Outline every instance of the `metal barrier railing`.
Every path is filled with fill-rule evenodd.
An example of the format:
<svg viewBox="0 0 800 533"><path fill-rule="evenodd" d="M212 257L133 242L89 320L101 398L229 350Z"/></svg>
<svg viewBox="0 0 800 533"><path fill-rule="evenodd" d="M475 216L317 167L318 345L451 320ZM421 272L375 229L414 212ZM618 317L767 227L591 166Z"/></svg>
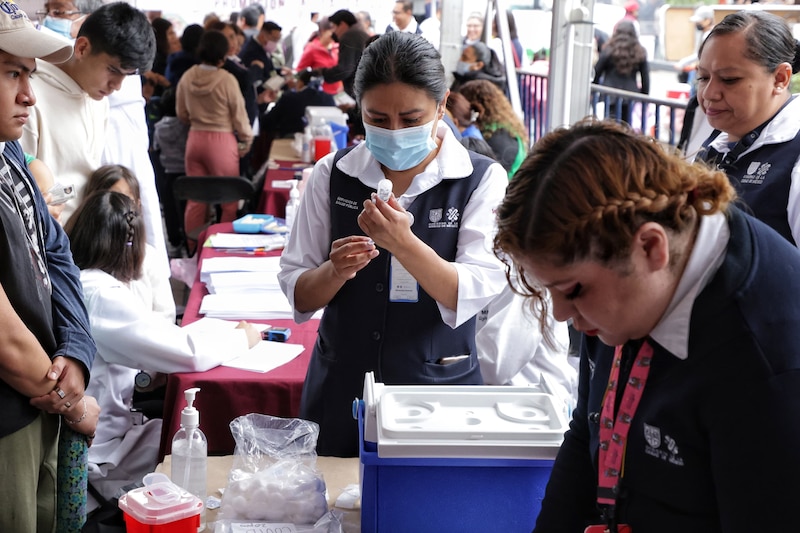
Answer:
<svg viewBox="0 0 800 533"><path fill-rule="evenodd" d="M673 146L678 142L683 122L683 115L686 108L686 100L671 98L658 98L638 93L620 90L595 84L591 84L591 100L587 106L587 114L603 119L608 118L625 121L636 129L660 141ZM531 145L549 131L549 123L547 115L547 75L517 70L521 105Z"/></svg>

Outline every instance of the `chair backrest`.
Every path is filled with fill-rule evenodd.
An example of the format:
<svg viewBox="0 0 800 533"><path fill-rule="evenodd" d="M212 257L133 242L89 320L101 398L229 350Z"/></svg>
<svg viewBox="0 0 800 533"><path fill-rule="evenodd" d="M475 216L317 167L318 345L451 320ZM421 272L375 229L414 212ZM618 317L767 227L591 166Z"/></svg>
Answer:
<svg viewBox="0 0 800 533"><path fill-rule="evenodd" d="M181 200L187 200L216 205L241 200L249 202L253 199L255 190L253 184L249 179L239 176L180 176L173 182L173 192L176 199Z"/></svg>

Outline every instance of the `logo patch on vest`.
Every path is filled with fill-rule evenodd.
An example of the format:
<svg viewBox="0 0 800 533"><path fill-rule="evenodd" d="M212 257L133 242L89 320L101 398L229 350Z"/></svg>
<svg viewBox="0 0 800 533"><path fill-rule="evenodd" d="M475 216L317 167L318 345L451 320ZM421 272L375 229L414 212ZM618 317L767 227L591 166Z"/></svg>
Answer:
<svg viewBox="0 0 800 533"><path fill-rule="evenodd" d="M646 441L645 454L677 466L684 466L684 462L679 452L679 448L677 442L670 436L662 433L661 428L644 423L644 436Z"/></svg>
<svg viewBox="0 0 800 533"><path fill-rule="evenodd" d="M335 205L343 207L354 210L360 210L360 205L358 201L347 199L340 196L336 198Z"/></svg>
<svg viewBox="0 0 800 533"><path fill-rule="evenodd" d="M430 209L428 219L429 221L428 228L458 228L459 226L460 213L458 209L454 207L450 207L446 211L442 208Z"/></svg>
<svg viewBox="0 0 800 533"><path fill-rule="evenodd" d="M772 165L770 163L752 162L748 167L746 173L741 180L740 183L745 184L751 184L758 185L762 184Z"/></svg>

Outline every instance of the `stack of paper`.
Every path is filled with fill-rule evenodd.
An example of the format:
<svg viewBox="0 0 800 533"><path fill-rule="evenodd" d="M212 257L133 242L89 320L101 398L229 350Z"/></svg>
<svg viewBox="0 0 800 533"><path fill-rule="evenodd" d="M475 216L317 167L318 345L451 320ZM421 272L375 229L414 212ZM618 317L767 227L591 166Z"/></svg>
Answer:
<svg viewBox="0 0 800 533"><path fill-rule="evenodd" d="M200 313L208 317L232 319L291 319L293 315L288 301L280 289L277 279L279 268L279 257L233 257L223 257L207 258L202 263L200 278L206 285L210 294L205 296L201 304Z"/></svg>
<svg viewBox="0 0 800 533"><path fill-rule="evenodd" d="M232 256L228 257L212 257L204 259L202 262L200 280L207 284L211 273L234 273L253 272L265 274L271 273L276 274L280 271L279 263L280 257L251 257Z"/></svg>
<svg viewBox="0 0 800 533"><path fill-rule="evenodd" d="M273 319L291 319L293 315L290 304L279 290L276 294L266 295L262 292L222 294L209 294L204 297L201 304L200 313L208 317L230 319L260 320Z"/></svg>
<svg viewBox="0 0 800 533"><path fill-rule="evenodd" d="M229 233L217 233L210 236L204 245L222 249L247 251L254 250L276 250L284 247L285 241L285 236L280 234L273 234L257 233L251 234Z"/></svg>
<svg viewBox="0 0 800 533"><path fill-rule="evenodd" d="M208 274L206 284L209 294L226 294L253 291L263 292L276 290L280 292L278 284L276 272L213 272Z"/></svg>

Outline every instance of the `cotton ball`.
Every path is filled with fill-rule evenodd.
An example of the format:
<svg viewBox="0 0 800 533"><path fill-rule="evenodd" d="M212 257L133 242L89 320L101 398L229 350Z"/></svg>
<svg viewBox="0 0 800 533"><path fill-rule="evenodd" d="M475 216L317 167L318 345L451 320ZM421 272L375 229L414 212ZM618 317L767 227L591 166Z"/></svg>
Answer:
<svg viewBox="0 0 800 533"><path fill-rule="evenodd" d="M273 505L269 505L260 509L261 518L269 522L285 522L285 513L283 508L274 506Z"/></svg>
<svg viewBox="0 0 800 533"><path fill-rule="evenodd" d="M267 501L263 502L266 503L264 504L279 509L283 510L287 503L286 497L283 493L279 492L274 492Z"/></svg>
<svg viewBox="0 0 800 533"><path fill-rule="evenodd" d="M230 482L225 491L224 496L227 499L232 499L241 494L240 488L238 482Z"/></svg>
<svg viewBox="0 0 800 533"><path fill-rule="evenodd" d="M230 484L228 489L233 489L237 495L243 495L247 496L252 489L254 481L253 477L247 477L249 478L244 478Z"/></svg>
<svg viewBox="0 0 800 533"><path fill-rule="evenodd" d="M264 515L263 508L255 505L251 502L249 506L245 511L242 517L248 520L255 521L261 520L265 518Z"/></svg>
<svg viewBox="0 0 800 533"><path fill-rule="evenodd" d="M230 499L230 505L233 510L237 516L242 515L247 511L248 507L248 501L243 495L239 495Z"/></svg>
<svg viewBox="0 0 800 533"><path fill-rule="evenodd" d="M265 505L270 501L272 497L272 493L265 487L261 485L252 492L250 498L250 502L253 507L261 507Z"/></svg>

